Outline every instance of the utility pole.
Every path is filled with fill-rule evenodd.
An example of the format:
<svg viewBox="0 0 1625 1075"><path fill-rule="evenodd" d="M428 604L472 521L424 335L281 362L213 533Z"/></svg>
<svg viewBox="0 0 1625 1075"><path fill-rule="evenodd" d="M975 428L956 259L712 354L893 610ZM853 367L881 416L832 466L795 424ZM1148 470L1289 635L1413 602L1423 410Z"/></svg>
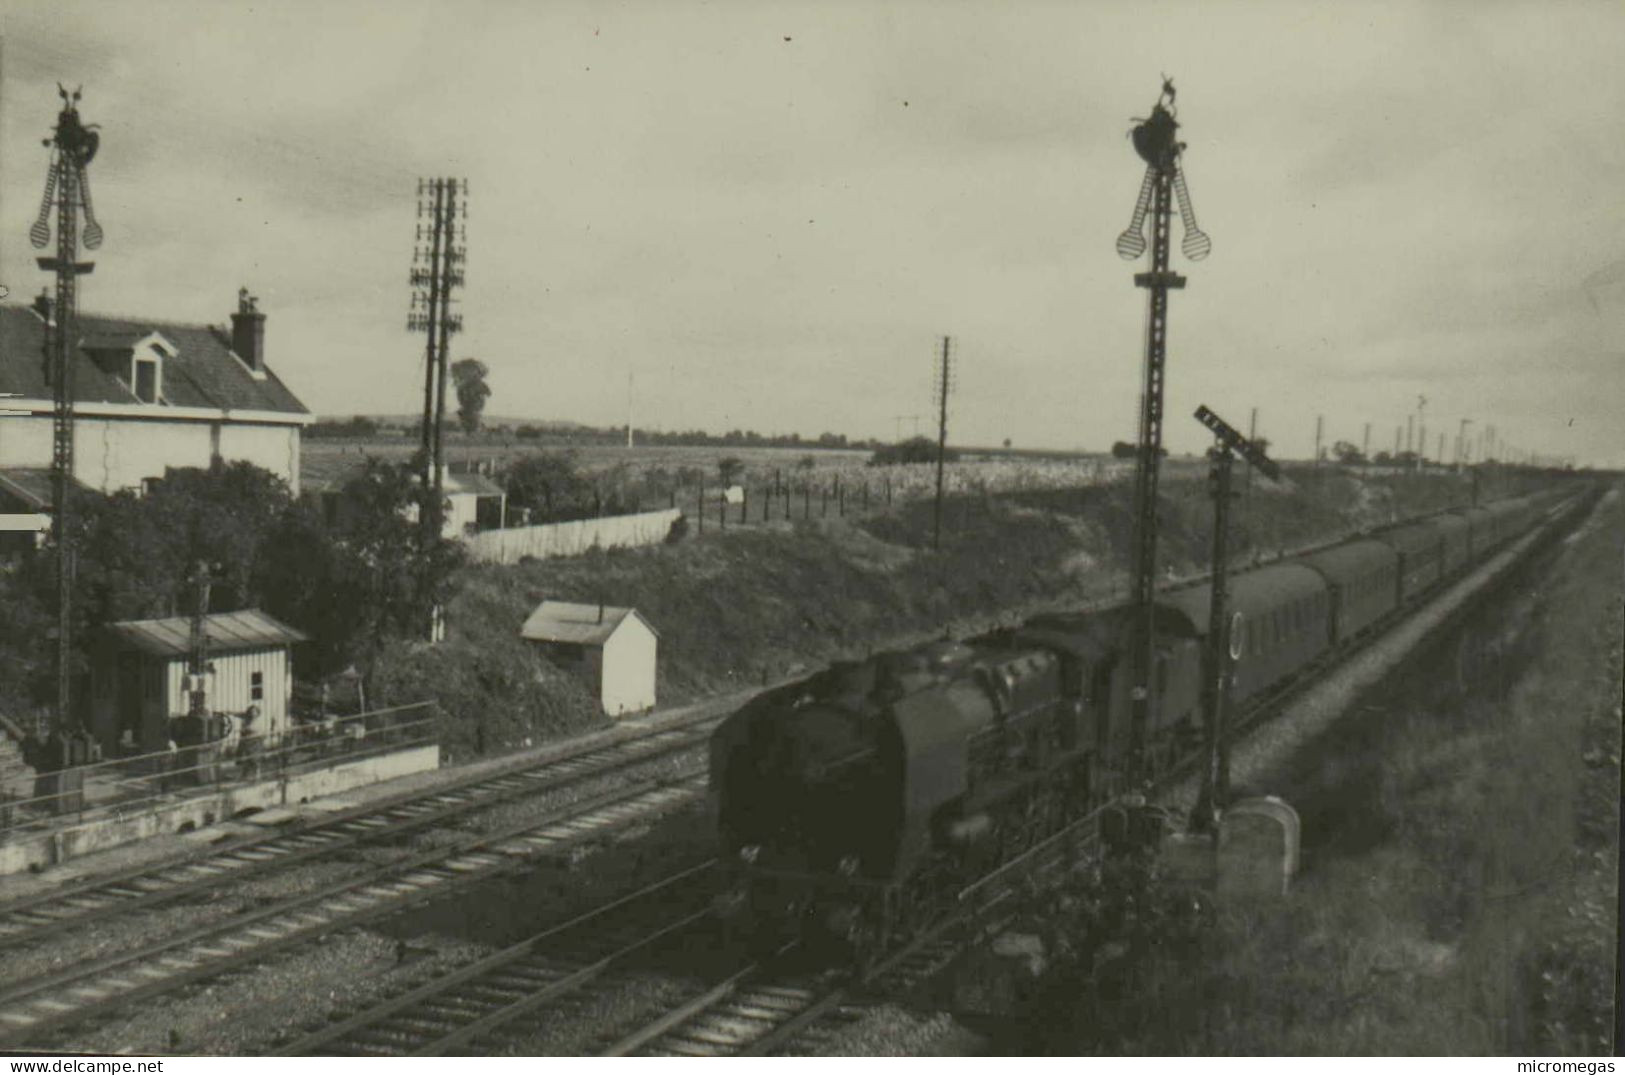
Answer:
<svg viewBox="0 0 1625 1075"><path fill-rule="evenodd" d="M1214 501L1214 527L1212 539L1210 611L1203 677L1204 726L1208 745L1208 762L1204 770L1201 793L1192 818L1192 829L1216 833L1218 816L1229 796L1229 762L1224 712L1232 661L1240 654L1235 630L1242 615L1227 616L1228 535L1232 464L1236 452L1272 480L1280 480L1279 467L1251 442L1203 405L1194 414L1215 436L1215 445L1210 450L1210 488Z"/></svg>
<svg viewBox="0 0 1625 1075"><path fill-rule="evenodd" d="M1317 473L1320 466L1322 453L1323 429L1324 415L1317 415L1315 435L1315 447L1314 466Z"/></svg>
<svg viewBox="0 0 1625 1075"><path fill-rule="evenodd" d="M72 603L75 560L70 515L70 494L73 480L75 420L74 359L78 346L77 315L77 276L93 271L93 262L76 260L80 241L78 213L84 213L83 245L88 249L100 248L103 233L94 216L86 168L99 148L99 131L81 123L77 109L80 88L70 93L58 83L63 104L52 137L42 143L52 151L40 212L30 231L30 241L37 250L46 247L50 238L50 218L55 212L57 239L56 256L36 258L39 268L55 274L55 297L45 335L46 363L51 375L53 398L53 447L51 477L57 594L57 679L55 729L60 734L78 727L72 711Z"/></svg>
<svg viewBox="0 0 1625 1075"><path fill-rule="evenodd" d="M634 445L634 371L629 368L628 373L627 406L627 424L626 447L631 450Z"/></svg>
<svg viewBox="0 0 1625 1075"><path fill-rule="evenodd" d="M1250 459L1247 463L1246 476L1246 506L1250 512L1251 493L1253 482L1253 467ZM1254 406L1250 411L1248 441L1256 441L1257 419L1258 408Z"/></svg>
<svg viewBox="0 0 1625 1075"><path fill-rule="evenodd" d="M426 332L424 405L421 450L423 461L422 483L428 500L423 515L425 541L438 538L442 532L444 455L443 433L450 334L462 331L462 316L451 312L452 291L465 285L467 191L467 179L438 178L418 180L418 217L414 248L414 263L408 279L413 289L407 329Z"/></svg>
<svg viewBox="0 0 1625 1075"><path fill-rule="evenodd" d="M1362 457L1368 464L1370 461L1370 445L1371 423L1367 421L1364 426L1364 434L1362 444Z"/></svg>
<svg viewBox="0 0 1625 1075"><path fill-rule="evenodd" d="M1180 163L1184 144L1176 140L1175 89L1167 79L1149 118L1130 132L1135 149L1147 166L1129 226L1116 240L1117 251L1124 260L1136 260L1148 249L1143 230L1148 213L1152 221L1151 272L1135 274L1134 283L1149 292L1135 495L1136 528L1132 574L1132 601L1138 621L1132 644L1131 689L1130 780L1137 786L1151 776L1145 752L1146 729L1153 723L1156 700L1151 687L1155 661L1155 607L1157 572L1158 507L1169 289L1183 289L1186 279L1170 269L1171 204L1177 194L1184 233L1181 250L1192 262L1209 254L1212 242L1197 226Z"/></svg>
<svg viewBox="0 0 1625 1075"><path fill-rule="evenodd" d="M1417 422L1417 459L1415 463L1416 469L1423 471L1425 462L1426 428L1425 419L1425 410L1427 403L1427 398L1423 395L1418 395Z"/></svg>
<svg viewBox="0 0 1625 1075"><path fill-rule="evenodd" d="M1406 428L1406 453L1416 454L1416 446L1414 438L1414 415L1407 415Z"/></svg>
<svg viewBox="0 0 1625 1075"><path fill-rule="evenodd" d="M1456 447L1457 465L1462 466L1466 464L1467 434L1467 428L1472 424L1472 420L1464 418L1460 420Z"/></svg>
<svg viewBox="0 0 1625 1075"><path fill-rule="evenodd" d="M945 335L942 340L942 350L939 362L938 376L934 380L936 396L939 412L939 433L936 466L936 488L934 512L933 549L940 549L941 527L944 492L944 474L948 399L953 387L952 374L951 338Z"/></svg>

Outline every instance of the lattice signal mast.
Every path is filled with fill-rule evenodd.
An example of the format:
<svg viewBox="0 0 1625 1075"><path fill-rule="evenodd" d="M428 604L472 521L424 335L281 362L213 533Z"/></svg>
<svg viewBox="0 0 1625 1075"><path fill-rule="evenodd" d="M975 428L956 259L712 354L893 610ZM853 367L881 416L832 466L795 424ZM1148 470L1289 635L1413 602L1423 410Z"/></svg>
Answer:
<svg viewBox="0 0 1625 1075"><path fill-rule="evenodd" d="M1203 404L1194 416L1215 435L1215 443L1208 453L1211 464L1209 480L1214 506L1214 524L1211 549L1211 585L1207 648L1203 658L1203 691L1204 727L1209 751L1198 801L1193 814L1192 829L1212 832L1229 796L1229 758L1225 712L1232 662L1241 655L1240 613L1228 616L1228 542L1233 460L1238 454L1270 480L1280 482L1282 472L1254 441L1242 435Z"/></svg>
<svg viewBox="0 0 1625 1075"><path fill-rule="evenodd" d="M464 285L468 188L467 179L420 179L418 186L418 221L415 237L413 267L408 278L413 291L407 323L408 330L427 333L422 441L423 487L432 491L424 518L427 535L439 536L442 528L443 496L443 434L450 335L462 331L462 315L451 312L452 291Z"/></svg>
<svg viewBox="0 0 1625 1075"><path fill-rule="evenodd" d="M1168 290L1184 288L1186 278L1170 270L1170 240L1172 201L1177 194L1184 232L1181 248L1188 260L1202 260L1211 250L1211 239L1198 228L1180 163L1184 144L1176 139L1175 88L1167 78L1149 118L1138 122L1130 134L1136 151L1148 165L1129 226L1116 240L1117 253L1126 260L1137 260L1148 249L1143 227L1149 214L1152 223L1151 272L1135 274L1134 283L1149 290L1144 381L1141 404L1135 498L1136 527L1132 573L1133 597L1138 623L1132 661L1131 779L1140 780L1146 776L1144 744L1155 701L1150 688L1155 662L1154 600L1157 577L1157 505L1162 438Z"/></svg>
<svg viewBox="0 0 1625 1075"><path fill-rule="evenodd" d="M59 731L75 726L72 714L72 604L74 561L68 499L73 475L74 441L73 354L77 345L76 306L77 276L93 271L93 262L76 260L80 243L91 250L100 247L104 235L94 216L86 168L99 149L98 125L83 124L76 109L82 90L69 91L58 85L63 104L52 137L42 143L51 150L49 169L39 214L29 233L32 245L39 250L49 244L53 211L56 218L56 256L36 259L40 269L55 273L55 298L45 337L45 360L52 379L53 405L52 500L58 607L56 723ZM85 218L82 235L79 229L79 213Z"/></svg>

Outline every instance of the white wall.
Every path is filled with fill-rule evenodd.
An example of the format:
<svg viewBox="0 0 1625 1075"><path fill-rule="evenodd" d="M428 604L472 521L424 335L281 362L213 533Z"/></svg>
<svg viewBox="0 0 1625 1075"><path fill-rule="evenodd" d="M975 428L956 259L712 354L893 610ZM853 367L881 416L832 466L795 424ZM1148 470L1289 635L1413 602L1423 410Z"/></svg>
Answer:
<svg viewBox="0 0 1625 1075"><path fill-rule="evenodd" d="M85 485L108 493L124 488L139 488L143 478L162 478L166 467L208 467L212 459L212 425L221 424L220 451L226 461L244 460L280 476L297 492L300 427L291 425L216 423L206 421L130 419L78 416L75 423L74 476ZM52 459L53 417L46 415L0 415L0 466L50 467Z"/></svg>
<svg viewBox="0 0 1625 1075"><path fill-rule="evenodd" d="M628 615L605 643L603 656L601 690L601 703L607 715L612 716L643 711L654 707L656 699L657 637L637 616Z"/></svg>
<svg viewBox="0 0 1625 1075"><path fill-rule="evenodd" d="M664 509L657 511L482 532L463 538L471 559L481 562L512 564L527 556L542 558L578 555L595 548L635 547L661 544L666 540L672 525L681 513L678 509Z"/></svg>
<svg viewBox="0 0 1625 1075"><path fill-rule="evenodd" d="M286 731L289 725L288 704L292 691L292 666L289 651L285 648L267 648L211 656L214 671L205 683L207 705L211 711L240 714L251 705L258 706L260 714L252 729L255 734L276 736ZM188 712L189 703L183 687L187 658L177 657L167 663L165 695L169 715L178 716ZM263 699L256 701L251 698L251 674L256 671L263 673Z"/></svg>

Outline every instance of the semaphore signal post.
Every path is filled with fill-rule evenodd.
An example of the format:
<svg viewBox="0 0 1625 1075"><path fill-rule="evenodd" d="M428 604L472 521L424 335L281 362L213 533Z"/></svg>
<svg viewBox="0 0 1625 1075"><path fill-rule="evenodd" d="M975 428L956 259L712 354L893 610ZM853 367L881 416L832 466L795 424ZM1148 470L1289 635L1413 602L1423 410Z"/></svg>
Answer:
<svg viewBox="0 0 1625 1075"><path fill-rule="evenodd" d="M55 256L37 258L38 267L55 274L55 299L45 337L46 365L50 372L53 396L53 447L51 480L57 595L57 664L56 731L65 733L77 727L72 711L72 610L74 555L69 501L74 472L74 353L77 348L77 276L93 271L93 262L76 260L81 239L86 249L99 248L104 233L94 217L86 168L99 149L98 125L83 125L77 111L80 89L70 92L58 85L63 104L53 135L43 143L52 153L39 215L30 230L30 241L37 250L49 244L51 216L55 214L57 243ZM79 214L83 212L84 231L79 230Z"/></svg>
<svg viewBox="0 0 1625 1075"><path fill-rule="evenodd" d="M1167 78L1149 119L1140 122L1131 132L1134 148L1147 166L1130 225L1116 240L1117 251L1126 261L1140 258L1148 248L1143 229L1148 215L1152 224L1151 271L1134 275L1135 285L1149 290L1144 370L1135 489L1135 532L1132 569L1132 602L1137 620L1131 660L1131 690L1130 779L1137 785L1150 776L1145 751L1146 730L1152 723L1155 700L1151 687L1155 663L1154 610L1157 580L1157 512L1162 436L1169 289L1183 289L1186 279L1170 269L1170 239L1172 203L1177 194L1184 232L1181 250L1192 261L1204 259L1212 248L1210 238L1198 228L1179 161L1185 145L1176 139L1175 89Z"/></svg>

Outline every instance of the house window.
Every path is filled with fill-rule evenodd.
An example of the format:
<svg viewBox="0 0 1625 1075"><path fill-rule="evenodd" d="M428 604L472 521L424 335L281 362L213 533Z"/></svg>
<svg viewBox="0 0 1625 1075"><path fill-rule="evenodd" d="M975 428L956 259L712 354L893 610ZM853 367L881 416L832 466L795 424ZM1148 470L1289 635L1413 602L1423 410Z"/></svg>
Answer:
<svg viewBox="0 0 1625 1075"><path fill-rule="evenodd" d="M134 393L139 401L145 403L157 403L158 365L157 359L137 357L134 364Z"/></svg>
<svg viewBox="0 0 1625 1075"><path fill-rule="evenodd" d="M250 693L251 702L259 702L263 700L263 673L259 671L251 672Z"/></svg>

